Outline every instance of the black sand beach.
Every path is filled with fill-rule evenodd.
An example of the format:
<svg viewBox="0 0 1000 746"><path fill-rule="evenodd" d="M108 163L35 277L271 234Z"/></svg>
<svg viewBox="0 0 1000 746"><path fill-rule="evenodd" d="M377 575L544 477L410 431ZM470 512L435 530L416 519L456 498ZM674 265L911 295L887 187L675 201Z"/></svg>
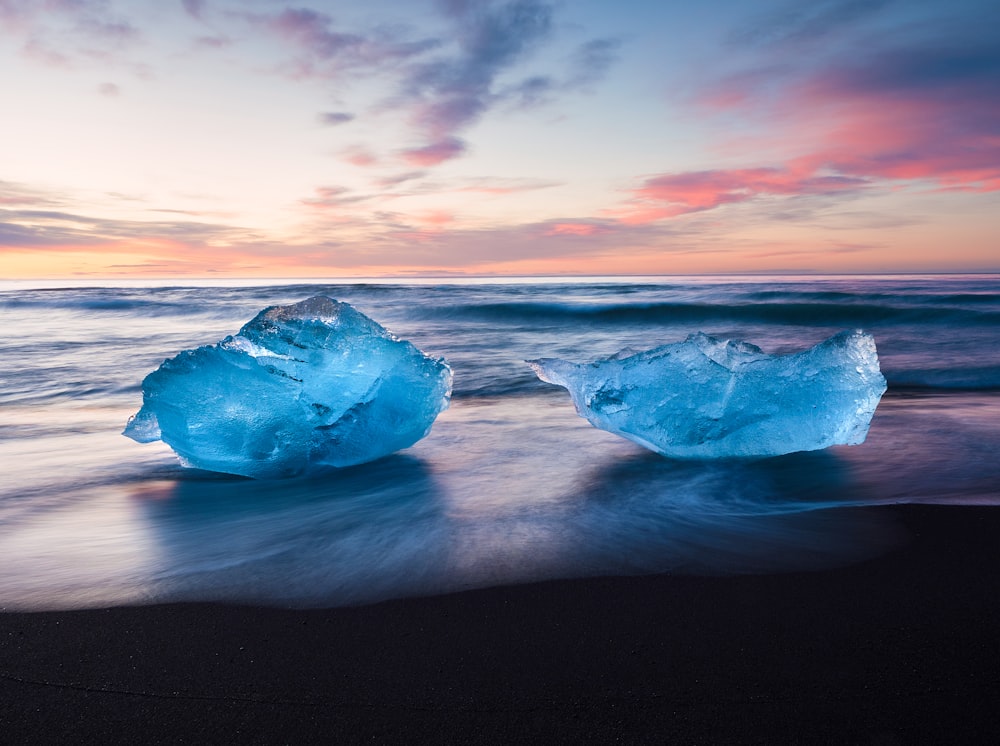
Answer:
<svg viewBox="0 0 1000 746"><path fill-rule="evenodd" d="M823 572L729 577L661 576L560 581L382 603L366 607L302 611L215 605L177 605L49 613L0 614L0 732L5 743L200 743L407 742L502 743L536 741L570 743L995 743L1000 741L1000 601L998 597L1000 510L990 507L897 506L878 510L896 518L907 537L901 547L872 561Z"/></svg>

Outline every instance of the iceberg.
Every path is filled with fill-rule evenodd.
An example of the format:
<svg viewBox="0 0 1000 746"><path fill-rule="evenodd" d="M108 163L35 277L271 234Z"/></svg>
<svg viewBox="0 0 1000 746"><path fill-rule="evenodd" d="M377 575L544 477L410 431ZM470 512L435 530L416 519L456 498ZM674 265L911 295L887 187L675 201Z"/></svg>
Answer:
<svg viewBox="0 0 1000 746"><path fill-rule="evenodd" d="M887 384L879 366L874 337L859 330L842 332L808 350L788 355L769 355L748 342L715 339L703 333L692 334L684 341L633 354L629 349L594 363L577 364L557 359L527 360L541 380L567 388L578 413L594 426L622 436L663 455L676 458L764 457L825 448L837 444L857 445L866 439L870 422Z"/></svg>
<svg viewBox="0 0 1000 746"><path fill-rule="evenodd" d="M265 309L239 331L216 344L185 351L166 361L143 380L143 406L128 422L123 434L141 443L161 440L172 448L186 466L259 478L288 477L323 467L344 467L375 460L412 445L428 434L436 416L448 406L453 375L445 361L427 356L409 342L397 339L383 327L348 304L319 295L289 306L275 306Z"/></svg>

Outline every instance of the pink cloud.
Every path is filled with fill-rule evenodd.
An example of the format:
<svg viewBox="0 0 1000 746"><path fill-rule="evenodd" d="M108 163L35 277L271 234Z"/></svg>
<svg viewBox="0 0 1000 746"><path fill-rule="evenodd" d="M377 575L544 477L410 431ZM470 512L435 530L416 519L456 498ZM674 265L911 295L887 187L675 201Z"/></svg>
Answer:
<svg viewBox="0 0 1000 746"><path fill-rule="evenodd" d="M324 187L317 187L314 191L314 197L302 199L300 203L312 209L326 210L351 205L370 200L372 195L356 194L349 188L340 186L328 186Z"/></svg>
<svg viewBox="0 0 1000 746"><path fill-rule="evenodd" d="M748 122L760 126L760 134L729 142L728 150L769 153L770 164L735 168L660 174L646 179L633 190L626 204L608 213L628 223L647 223L762 198L844 194L877 187L890 188L916 181L929 182L941 190L1000 191L1000 59L1000 51L971 45L968 49L935 47L886 50L833 64L818 71L786 73L765 67L704 89L697 103L715 115L739 122L738 132L744 133Z"/></svg>
<svg viewBox="0 0 1000 746"><path fill-rule="evenodd" d="M182 0L182 5L188 14L195 18L201 19L204 13L206 4L206 0Z"/></svg>
<svg viewBox="0 0 1000 746"><path fill-rule="evenodd" d="M573 222L561 222L552 225L542 234L546 236L570 236L583 237L606 233L610 231L608 227L591 223Z"/></svg>
<svg viewBox="0 0 1000 746"><path fill-rule="evenodd" d="M853 178L936 182L940 188L980 191L1000 191L1000 50L971 40L965 45L927 45L890 49L831 65L826 69L776 84L772 74L744 75L709 88L699 101L715 113L745 120L761 116L765 134L756 138L762 150L787 150L784 168L800 173L834 173Z"/></svg>
<svg viewBox="0 0 1000 746"><path fill-rule="evenodd" d="M215 50L222 49L231 45L233 41L229 38L221 35L213 36L201 36L195 39L195 46L201 49Z"/></svg>
<svg viewBox="0 0 1000 746"><path fill-rule="evenodd" d="M456 191L481 193L498 196L513 194L560 186L561 182L536 179L500 178L477 178L462 186L456 188Z"/></svg>
<svg viewBox="0 0 1000 746"><path fill-rule="evenodd" d="M378 158L371 150L362 145L353 145L342 150L340 154L343 160L352 165L359 167L370 167L378 164Z"/></svg>
<svg viewBox="0 0 1000 746"><path fill-rule="evenodd" d="M410 165L422 168L430 167L461 156L466 150L466 145L460 138L449 137L424 146L405 150L401 152L402 158Z"/></svg>
<svg viewBox="0 0 1000 746"><path fill-rule="evenodd" d="M415 216L415 221L421 225L434 229L440 229L455 222L455 216L451 213L443 211L432 211Z"/></svg>
<svg viewBox="0 0 1000 746"><path fill-rule="evenodd" d="M536 73L525 76L517 69L548 41L554 26L555 5L547 0L445 0L435 4L449 27L441 36L420 38L404 25L385 24L349 30L327 13L305 7L293 7L271 12L246 12L238 15L288 46L293 52L279 69L290 77L340 79L382 75L395 82L395 92L377 108L403 116L408 121L417 146L400 152L407 163L426 169L463 156L467 149L462 135L496 107L518 101L524 106L534 105L561 91L586 89L602 77L617 58L620 41L614 38L595 38L580 44L571 58L572 72L561 82L549 75ZM185 0L187 10L197 17L202 14L202 0Z"/></svg>
<svg viewBox="0 0 1000 746"><path fill-rule="evenodd" d="M139 29L103 0L0 0L0 35L20 39L20 53L27 59L39 64L56 68L70 68L95 62L121 62L125 60L121 53L143 39Z"/></svg>
<svg viewBox="0 0 1000 746"><path fill-rule="evenodd" d="M374 184L382 189L387 189L395 187L408 182L416 181L422 179L426 176L426 172L421 170L395 174L377 179Z"/></svg>
<svg viewBox="0 0 1000 746"><path fill-rule="evenodd" d="M61 205L62 201L57 195L36 189L20 184L0 180L0 206L16 206L21 207L28 206L38 208L43 207L48 208Z"/></svg>
<svg viewBox="0 0 1000 746"><path fill-rule="evenodd" d="M865 179L834 175L824 175L803 164L797 164L795 168L754 168L687 172L664 174L649 178L632 191L632 196L625 208L611 212L625 223L640 224L716 208L723 205L744 202L767 195L787 196L806 195L822 195L861 189L869 183Z"/></svg>
<svg viewBox="0 0 1000 746"><path fill-rule="evenodd" d="M817 91L804 91L797 102L804 108L833 110L825 135L814 151L797 158L796 163L803 168L829 168L841 173L891 180L929 180L946 189L956 188L977 191L996 191L1000 187L1000 130L977 129L974 109L982 108L978 102L968 102L956 112L952 106L931 100L879 98L856 94L851 98L824 102L815 100L823 94ZM994 116L996 126L1000 128L1000 106Z"/></svg>
<svg viewBox="0 0 1000 746"><path fill-rule="evenodd" d="M411 231L396 231L389 234L394 240L409 243L428 244L436 242L440 235L440 231L432 230L415 230Z"/></svg>
<svg viewBox="0 0 1000 746"><path fill-rule="evenodd" d="M337 78L349 71L356 75L375 73L427 52L439 46L440 42L434 39L406 39L398 27L382 26L370 31L346 31L338 28L333 18L323 13L307 8L286 8L279 12L271 14L243 14L249 22L266 30L289 45L294 51L294 59L284 67L294 78Z"/></svg>
<svg viewBox="0 0 1000 746"><path fill-rule="evenodd" d="M359 47L363 42L363 38L357 35L337 32L330 29L331 19L325 15L309 9L295 9L289 8L276 15L266 19L265 24L279 35L308 51L320 59L333 57L350 49Z"/></svg>

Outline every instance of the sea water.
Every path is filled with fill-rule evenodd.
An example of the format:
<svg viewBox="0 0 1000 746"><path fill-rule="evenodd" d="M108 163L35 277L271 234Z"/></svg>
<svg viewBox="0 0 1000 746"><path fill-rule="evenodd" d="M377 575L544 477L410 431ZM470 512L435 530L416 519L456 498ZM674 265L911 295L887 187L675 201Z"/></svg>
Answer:
<svg viewBox="0 0 1000 746"><path fill-rule="evenodd" d="M894 503L1000 504L1000 276L980 276L572 278L265 283L260 282L0 283L0 609L43 609L199 600L302 606L331 606L553 578L661 572L715 574L815 570L876 556L907 540L883 506ZM452 405L418 444L378 462L308 478L257 481L184 468L163 444L138 445L119 433L141 402L141 380L169 356L231 335L265 306L293 303L318 293L346 301L431 355L448 359L455 375ZM858 327L874 335L888 385L865 444L753 461L686 462L666 459L578 418L564 390L541 382L523 361L547 356L587 362L628 347L643 349L680 340L697 331L752 342L771 354L799 351L843 330Z"/></svg>

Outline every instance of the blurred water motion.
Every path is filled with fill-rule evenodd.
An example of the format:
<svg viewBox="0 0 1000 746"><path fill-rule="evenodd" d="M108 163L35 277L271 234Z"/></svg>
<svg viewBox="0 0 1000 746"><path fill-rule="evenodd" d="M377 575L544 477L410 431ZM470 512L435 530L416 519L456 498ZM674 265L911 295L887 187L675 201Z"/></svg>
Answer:
<svg viewBox="0 0 1000 746"><path fill-rule="evenodd" d="M460 402L443 417L435 434L403 455L309 479L259 481L186 470L172 479L140 479L81 490L71 500L31 514L4 529L0 594L7 608L94 605L185 600L222 600L300 606L340 605L505 583L582 575L675 571L707 573L752 572L815 568L855 560L883 551L899 538L891 523L877 515L821 510L831 506L856 504L842 460L827 454L800 454L766 462L674 463L586 425L557 401L500 401Z"/></svg>
<svg viewBox="0 0 1000 746"><path fill-rule="evenodd" d="M41 609L186 600L220 600L300 606L327 606L559 577L648 572L743 573L818 569L871 557L906 540L881 506L897 502L1000 503L1000 359L997 280L854 280L833 283L667 282L536 285L142 288L0 292L1 351L7 360L0 399L0 607ZM165 357L232 332L267 304L298 300L321 291L350 302L455 367L457 397L426 439L404 452L371 464L300 480L254 481L183 469L166 446L140 446L118 435L140 400L139 381ZM747 339L773 351L805 348L860 314L876 337L890 389L877 411L866 444L756 461L678 462L656 456L577 417L564 391L539 383L522 360L547 354L586 361L628 346L652 346L696 330Z"/></svg>

